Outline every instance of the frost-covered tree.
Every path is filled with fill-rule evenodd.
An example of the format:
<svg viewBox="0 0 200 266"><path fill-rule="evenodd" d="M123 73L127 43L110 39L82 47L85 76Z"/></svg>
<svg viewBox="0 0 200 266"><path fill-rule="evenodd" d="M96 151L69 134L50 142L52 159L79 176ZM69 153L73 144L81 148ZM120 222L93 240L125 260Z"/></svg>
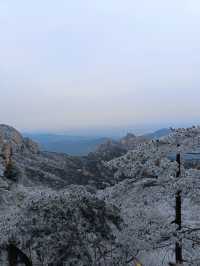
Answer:
<svg viewBox="0 0 200 266"><path fill-rule="evenodd" d="M116 241L113 231L113 226L120 230L122 221L117 208L111 205L106 205L106 203L88 192L82 187L75 186L61 192L52 192L48 193L44 191L37 192L26 198L20 209L11 213L1 221L1 231L3 235L1 238L2 245L7 244L11 238L15 240L17 246L28 254L30 251L33 263L38 263L42 265L59 265L65 262L65 265L109 265L118 265L119 259L123 264L123 259L122 250L120 246Z"/></svg>

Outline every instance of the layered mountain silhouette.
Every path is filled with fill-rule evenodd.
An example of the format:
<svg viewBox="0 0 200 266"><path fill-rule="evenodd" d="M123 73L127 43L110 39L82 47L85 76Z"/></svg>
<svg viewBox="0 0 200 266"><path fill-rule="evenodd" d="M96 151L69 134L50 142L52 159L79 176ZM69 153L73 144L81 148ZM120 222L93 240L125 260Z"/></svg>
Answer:
<svg viewBox="0 0 200 266"><path fill-rule="evenodd" d="M79 156L87 155L91 152L95 152L98 146L103 145L111 141L114 143L123 144L123 142L126 149L128 144L130 149L132 144L132 147L136 140L136 136L130 132L127 136L122 138L118 140L114 140L107 137L92 137L76 136L72 136L64 134L52 134L30 133L23 133L23 136L30 138L37 142L41 150L54 152L65 153L70 155ZM137 142L140 138L141 141L145 139L154 139L162 137L167 135L170 133L170 129L165 128L154 132L137 137Z"/></svg>

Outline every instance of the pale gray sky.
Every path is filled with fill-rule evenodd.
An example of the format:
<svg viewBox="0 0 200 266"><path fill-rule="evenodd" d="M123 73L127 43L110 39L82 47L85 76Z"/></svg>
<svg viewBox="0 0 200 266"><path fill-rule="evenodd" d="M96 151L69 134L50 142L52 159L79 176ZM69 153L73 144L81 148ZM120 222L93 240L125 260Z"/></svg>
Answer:
<svg viewBox="0 0 200 266"><path fill-rule="evenodd" d="M36 0L32 1L22 0L1 0L0 7L0 123L6 123L17 127L22 130L50 130L59 131L84 127L122 126L136 124L182 122L200 122L200 103L200 2L196 0L170 0L166 1L154 0L126 0L122 1L114 0Z"/></svg>

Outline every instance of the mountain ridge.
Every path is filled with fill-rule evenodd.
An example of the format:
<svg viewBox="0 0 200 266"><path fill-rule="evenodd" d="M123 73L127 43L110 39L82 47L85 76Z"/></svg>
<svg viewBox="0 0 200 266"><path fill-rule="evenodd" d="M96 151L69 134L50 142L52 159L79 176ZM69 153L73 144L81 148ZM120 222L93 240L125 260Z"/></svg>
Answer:
<svg viewBox="0 0 200 266"><path fill-rule="evenodd" d="M127 133L127 135L121 138L115 139L108 137L92 137L71 135L63 134L41 133L23 133L23 136L32 139L38 143L41 149L45 151L65 153L71 155L80 156L87 155L91 152L95 152L95 151L99 146L103 145L107 142L112 140L113 143L118 141L121 143L126 141L127 136L133 136L133 133ZM159 138L166 135L170 133L170 129L164 128L154 132L142 135L136 137L139 139L154 139Z"/></svg>

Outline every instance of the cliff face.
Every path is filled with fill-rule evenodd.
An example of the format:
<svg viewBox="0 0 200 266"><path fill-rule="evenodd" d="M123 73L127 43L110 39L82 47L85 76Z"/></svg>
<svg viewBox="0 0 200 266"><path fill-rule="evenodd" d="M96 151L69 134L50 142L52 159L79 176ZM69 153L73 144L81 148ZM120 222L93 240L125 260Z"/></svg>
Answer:
<svg viewBox="0 0 200 266"><path fill-rule="evenodd" d="M6 125L2 125L1 123L0 128L0 144L8 142L12 143L13 147L13 148L18 146L22 146L23 142L23 138L19 132L15 129L12 127Z"/></svg>
<svg viewBox="0 0 200 266"><path fill-rule="evenodd" d="M12 127L5 125L0 125L0 148L1 150L5 150L10 153L27 152L37 153L39 152L39 148L37 144L31 140L27 138L23 138L21 134L15 129Z"/></svg>
<svg viewBox="0 0 200 266"><path fill-rule="evenodd" d="M12 151L15 152L19 149L20 149L23 142L23 140L21 136L15 129L5 125L0 125L0 159L1 157L0 164L0 176L3 176L5 171L5 169L9 162L11 157Z"/></svg>
<svg viewBox="0 0 200 266"><path fill-rule="evenodd" d="M24 139L20 133L15 129L12 127L5 125L0 125L0 188L8 189L10 182L9 178L6 178L9 173L9 171L14 170L15 166L15 157L23 154L24 157L32 154L36 154L39 152L38 145L30 140L26 139Z"/></svg>

